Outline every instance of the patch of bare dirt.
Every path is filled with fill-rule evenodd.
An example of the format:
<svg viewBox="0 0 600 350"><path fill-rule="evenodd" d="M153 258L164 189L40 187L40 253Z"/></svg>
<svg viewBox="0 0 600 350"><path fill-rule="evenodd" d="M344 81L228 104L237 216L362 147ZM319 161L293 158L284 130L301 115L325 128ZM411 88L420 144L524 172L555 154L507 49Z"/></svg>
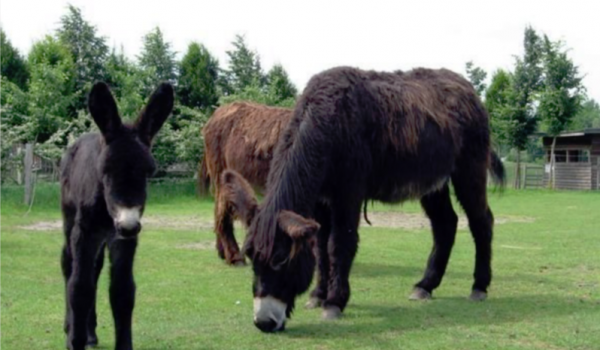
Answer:
<svg viewBox="0 0 600 350"><path fill-rule="evenodd" d="M430 225L429 220L424 214L393 212L370 212L368 215L373 227L390 228L397 228L410 230L425 229L429 229ZM145 216L142 220L142 224L145 228L160 229L187 230L213 230L213 222L212 218L202 218L197 216L179 217ZM19 226L20 229L32 231L58 231L62 230L62 221L43 221L27 226ZM500 216L495 218L495 224L518 223L531 223L535 221L533 217L513 216ZM466 217L460 217L458 225L459 229L464 229L468 228L468 222ZM360 223L364 227L369 227L365 221ZM240 228L240 224L236 222L236 229Z"/></svg>
<svg viewBox="0 0 600 350"><path fill-rule="evenodd" d="M215 242L213 241L202 241L204 242L200 242L183 244L176 246L177 249L192 250L214 250L215 248Z"/></svg>
<svg viewBox="0 0 600 350"><path fill-rule="evenodd" d="M371 222L373 227L392 228L398 228L410 230L423 229L430 229L430 221L424 214L391 212L372 212L367 214L369 219ZM536 220L532 217L500 216L495 218L495 224L518 223L531 223ZM468 229L468 221L466 217L463 216L459 217L458 229ZM364 220L360 223L364 227L368 227L368 224Z"/></svg>
<svg viewBox="0 0 600 350"><path fill-rule="evenodd" d="M62 221L43 221L33 224L25 226L18 226L17 228L19 229L31 231L53 231L62 230Z"/></svg>

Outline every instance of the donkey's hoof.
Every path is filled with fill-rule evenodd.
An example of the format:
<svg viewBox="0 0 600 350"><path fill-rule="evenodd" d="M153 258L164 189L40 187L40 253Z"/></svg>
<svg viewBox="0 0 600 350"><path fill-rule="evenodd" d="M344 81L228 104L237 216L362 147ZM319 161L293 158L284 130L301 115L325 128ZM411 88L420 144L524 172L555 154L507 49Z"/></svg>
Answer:
<svg viewBox="0 0 600 350"><path fill-rule="evenodd" d="M96 347L98 344L98 339L96 334L88 334L87 339L86 346L92 347Z"/></svg>
<svg viewBox="0 0 600 350"><path fill-rule="evenodd" d="M231 263L232 266L238 267L242 267L246 266L246 264L245 260L236 260Z"/></svg>
<svg viewBox="0 0 600 350"><path fill-rule="evenodd" d="M479 290L473 290L469 298L472 301L483 301L487 299L487 293Z"/></svg>
<svg viewBox="0 0 600 350"><path fill-rule="evenodd" d="M305 307L307 309L314 309L322 306L322 300L318 298L314 297L312 297L306 302Z"/></svg>
<svg viewBox="0 0 600 350"><path fill-rule="evenodd" d="M322 314L322 318L325 320L334 320L339 318L342 316L342 312L340 308L336 306L327 306L329 307L325 307Z"/></svg>
<svg viewBox="0 0 600 350"><path fill-rule="evenodd" d="M431 300L432 298L432 294L424 289L419 287L415 287L413 290L412 294L409 296L409 300Z"/></svg>

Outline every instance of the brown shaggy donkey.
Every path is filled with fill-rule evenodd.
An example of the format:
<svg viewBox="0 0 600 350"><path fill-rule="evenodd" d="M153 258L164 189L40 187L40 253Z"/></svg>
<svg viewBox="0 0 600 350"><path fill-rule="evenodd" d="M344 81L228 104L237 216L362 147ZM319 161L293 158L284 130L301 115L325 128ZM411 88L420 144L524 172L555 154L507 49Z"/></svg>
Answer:
<svg viewBox="0 0 600 350"><path fill-rule="evenodd" d="M225 170L230 169L240 173L257 191L264 192L274 148L282 132L291 120L292 110L283 108L270 107L247 102L236 102L218 108L204 127L203 132L205 147L205 154L201 166L199 181L199 187L202 192L206 193L211 182L214 190L215 206L214 218L215 222L216 244L219 256L229 264L236 265L244 265L244 258L240 251L234 235L233 221L235 218L231 209L223 200L218 179Z"/></svg>
<svg viewBox="0 0 600 350"><path fill-rule="evenodd" d="M493 216L487 201L486 186L488 169L497 182L503 183L504 169L496 154L491 150L488 115L471 84L459 75L447 70L416 69L408 72L384 73L341 67L322 72L311 79L296 105L292 119L277 143L267 181L267 194L258 207L252 190L243 177L233 171L225 171L221 177L221 187L228 207L250 225L244 249L253 264L254 323L262 331L282 330L294 307L296 297L307 290L312 280L314 268L318 264L319 278L309 306L323 305L325 319L340 317L350 298L349 274L358 246L358 230L361 204L368 200L396 203L418 198L431 222L434 243L423 278L416 284L411 299L426 299L440 285L454 244L458 219L451 202L449 187L451 181L457 197L467 215L476 250L474 276L471 294L473 300L484 300L492 277L491 261Z"/></svg>

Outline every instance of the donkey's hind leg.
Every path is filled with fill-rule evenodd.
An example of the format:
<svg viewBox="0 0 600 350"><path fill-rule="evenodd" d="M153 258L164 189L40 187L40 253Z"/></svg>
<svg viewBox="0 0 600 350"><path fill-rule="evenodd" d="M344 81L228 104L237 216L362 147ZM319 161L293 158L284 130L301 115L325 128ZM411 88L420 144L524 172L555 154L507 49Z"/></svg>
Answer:
<svg viewBox="0 0 600 350"><path fill-rule="evenodd" d="M433 234L433 247L429 257L425 273L421 281L416 284L413 292L410 297L411 300L421 300L430 298L433 290L439 286L445 273L455 239L458 219L451 203L448 185L447 183L443 188L436 192L424 196L421 200L422 206L430 220Z"/></svg>
<svg viewBox="0 0 600 350"><path fill-rule="evenodd" d="M468 169L468 173L463 170L459 173L455 174L452 178L457 198L461 204L468 218L470 230L474 239L476 254L475 258L474 281L470 298L475 301L484 300L487 296L487 290L492 278L491 259L492 253L493 221L494 221L492 213L488 205L486 189L487 175L487 171L485 161L478 164L473 164L468 167L463 167L459 169Z"/></svg>

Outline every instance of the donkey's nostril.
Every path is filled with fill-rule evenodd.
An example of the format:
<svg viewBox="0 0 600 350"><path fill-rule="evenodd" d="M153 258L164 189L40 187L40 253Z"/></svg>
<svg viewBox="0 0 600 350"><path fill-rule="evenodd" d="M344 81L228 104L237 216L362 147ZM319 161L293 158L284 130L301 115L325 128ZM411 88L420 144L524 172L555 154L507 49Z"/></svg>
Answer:
<svg viewBox="0 0 600 350"><path fill-rule="evenodd" d="M137 223L129 225L128 227L120 226L122 225L117 225L117 229L119 236L123 237L124 238L132 238L138 235L141 230L141 225L138 221Z"/></svg>
<svg viewBox="0 0 600 350"><path fill-rule="evenodd" d="M269 320L255 320L255 326L264 332L273 332L277 330L277 323L276 321L272 319L267 319Z"/></svg>

